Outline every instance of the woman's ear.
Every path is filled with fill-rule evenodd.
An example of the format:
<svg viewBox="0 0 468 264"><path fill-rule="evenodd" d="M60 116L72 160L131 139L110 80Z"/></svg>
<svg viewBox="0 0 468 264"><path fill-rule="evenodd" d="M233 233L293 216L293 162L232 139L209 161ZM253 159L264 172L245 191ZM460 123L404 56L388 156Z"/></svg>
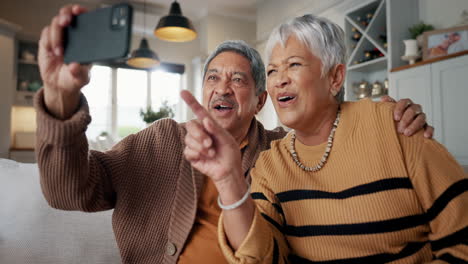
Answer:
<svg viewBox="0 0 468 264"><path fill-rule="evenodd" d="M336 64L332 69L329 74L330 88L332 95L335 96L340 90L343 85L345 78L346 68L344 64Z"/></svg>
<svg viewBox="0 0 468 264"><path fill-rule="evenodd" d="M265 104L267 97L268 96L266 91L262 92L259 96L258 94L258 104L257 102L256 110L255 114L258 114Z"/></svg>

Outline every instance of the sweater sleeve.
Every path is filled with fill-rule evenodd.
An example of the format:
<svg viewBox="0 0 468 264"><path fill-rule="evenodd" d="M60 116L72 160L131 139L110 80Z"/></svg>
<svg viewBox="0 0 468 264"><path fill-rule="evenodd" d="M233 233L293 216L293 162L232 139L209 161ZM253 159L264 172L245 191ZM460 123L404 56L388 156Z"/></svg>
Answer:
<svg viewBox="0 0 468 264"><path fill-rule="evenodd" d="M121 168L128 156L133 136L131 136L121 142L108 153L94 151L88 152L88 144L85 132L91 120L85 96L81 96L79 109L69 120L57 120L46 111L43 95L43 89L36 94L35 103L37 117L36 154L40 172L41 186L45 198L52 207L65 210L78 210L90 212L106 210L114 207L115 199L115 193L111 182L110 175ZM109 160L106 165L105 160Z"/></svg>
<svg viewBox="0 0 468 264"><path fill-rule="evenodd" d="M440 144L436 141L423 138L422 132L412 137L408 137L400 136L405 157L408 169L414 189L422 206L425 211L426 220L430 226L429 241L431 245L434 257L433 263L467 263L468 259L468 179L467 175L449 152Z"/></svg>
<svg viewBox="0 0 468 264"><path fill-rule="evenodd" d="M223 225L223 214L221 215L218 226L219 241L221 246L222 251L229 263L287 263L287 258L290 251L282 231L284 224L284 215L280 205L273 191L269 188L268 183L262 175L264 165L261 157L257 160L256 167L251 170L252 182L252 197L256 203L256 209L253 221L247 236L235 253L227 240Z"/></svg>

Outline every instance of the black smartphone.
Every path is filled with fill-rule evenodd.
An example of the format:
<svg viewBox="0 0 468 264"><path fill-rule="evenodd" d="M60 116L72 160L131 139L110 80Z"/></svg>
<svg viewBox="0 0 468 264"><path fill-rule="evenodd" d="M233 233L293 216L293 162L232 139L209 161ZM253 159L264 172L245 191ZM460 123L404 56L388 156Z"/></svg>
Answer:
<svg viewBox="0 0 468 264"><path fill-rule="evenodd" d="M88 63L112 61L127 56L130 48L133 10L129 4L118 4L112 6L98 9L85 13L73 17L71 24L65 29L64 36L64 63L76 62L84 64Z"/></svg>

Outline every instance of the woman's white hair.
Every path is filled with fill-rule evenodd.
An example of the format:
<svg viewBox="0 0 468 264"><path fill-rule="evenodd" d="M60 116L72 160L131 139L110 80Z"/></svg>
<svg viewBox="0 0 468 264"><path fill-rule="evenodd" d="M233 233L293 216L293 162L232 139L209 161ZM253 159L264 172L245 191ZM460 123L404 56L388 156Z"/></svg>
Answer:
<svg viewBox="0 0 468 264"><path fill-rule="evenodd" d="M270 35L266 45L266 54L267 62L269 62L273 48L279 43L284 47L288 39L292 34L309 49L312 54L320 59L322 64L321 74L323 78L336 64L346 64L346 49L344 41L344 32L339 26L325 18L309 14L303 16L294 18L280 25L274 29ZM344 90L342 87L339 92L335 97L340 104L344 100Z"/></svg>

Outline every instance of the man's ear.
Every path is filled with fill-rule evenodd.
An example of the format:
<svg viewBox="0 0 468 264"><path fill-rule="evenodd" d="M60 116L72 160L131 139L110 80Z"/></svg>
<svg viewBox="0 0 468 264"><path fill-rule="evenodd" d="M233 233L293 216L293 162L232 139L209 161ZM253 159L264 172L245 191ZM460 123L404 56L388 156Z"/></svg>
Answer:
<svg viewBox="0 0 468 264"><path fill-rule="evenodd" d="M336 64L332 69L329 74L330 87L331 91L329 91L333 94L337 94L339 92L343 85L345 78L346 68L344 64Z"/></svg>
<svg viewBox="0 0 468 264"><path fill-rule="evenodd" d="M258 114L265 104L266 100L268 95L266 91L264 91L259 95L258 96L258 103L257 105L255 114Z"/></svg>

